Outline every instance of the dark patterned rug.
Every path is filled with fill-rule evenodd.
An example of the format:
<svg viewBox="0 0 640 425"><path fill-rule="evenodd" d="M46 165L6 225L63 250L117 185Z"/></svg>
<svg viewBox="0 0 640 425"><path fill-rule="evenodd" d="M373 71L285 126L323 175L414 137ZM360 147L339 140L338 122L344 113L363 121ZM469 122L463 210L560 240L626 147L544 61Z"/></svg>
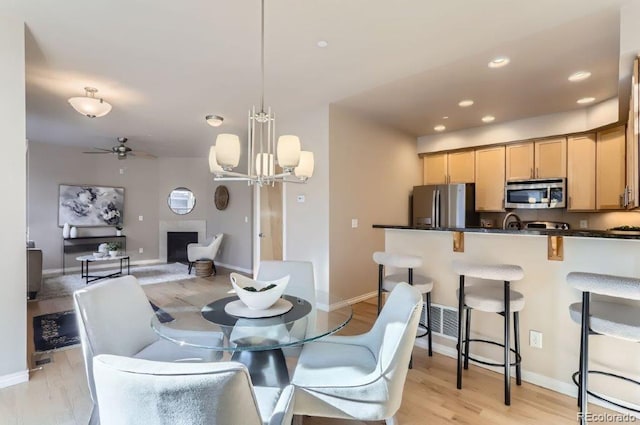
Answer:
<svg viewBox="0 0 640 425"><path fill-rule="evenodd" d="M37 316L33 317L34 338L35 352L44 352L51 351L75 345L80 344L80 339L76 319L76 315L74 310L65 311ZM151 302L152 308L156 311L162 323L170 322L174 318Z"/></svg>

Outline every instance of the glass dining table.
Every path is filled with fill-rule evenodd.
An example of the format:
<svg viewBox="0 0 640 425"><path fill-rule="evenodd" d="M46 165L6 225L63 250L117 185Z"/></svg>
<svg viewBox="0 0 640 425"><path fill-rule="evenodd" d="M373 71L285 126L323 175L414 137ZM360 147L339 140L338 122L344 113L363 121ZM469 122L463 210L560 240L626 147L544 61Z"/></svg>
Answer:
<svg viewBox="0 0 640 425"><path fill-rule="evenodd" d="M336 332L343 328L352 318L352 307L320 292L315 293L318 300L329 300L329 305L333 305L337 302L341 307L326 311L319 309L308 300L292 295L281 296L293 306L286 312L269 310L257 311L247 311L243 308L238 312L231 308L239 299L230 286L211 291L176 297L156 311L151 320L151 327L161 337L177 344L223 352L222 358L241 362L247 366L254 385L283 387L289 383L289 376L286 363L285 354L308 342L320 339Z"/></svg>

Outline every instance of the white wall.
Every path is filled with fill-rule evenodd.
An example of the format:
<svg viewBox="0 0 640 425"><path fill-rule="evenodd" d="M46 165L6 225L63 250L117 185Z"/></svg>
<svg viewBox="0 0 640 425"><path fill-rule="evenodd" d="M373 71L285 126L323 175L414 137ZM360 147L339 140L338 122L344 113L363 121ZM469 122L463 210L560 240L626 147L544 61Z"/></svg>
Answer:
<svg viewBox="0 0 640 425"><path fill-rule="evenodd" d="M0 270L2 270L0 305L0 333L2 340L0 347L0 387L14 384L28 379L26 347L26 237L26 190L25 73L24 48L24 23L0 17L0 94L0 140L2 144L2 155L0 155L0 179L2 190L6 197L0 216L3 224L2 237L2 255L0 255Z"/></svg>

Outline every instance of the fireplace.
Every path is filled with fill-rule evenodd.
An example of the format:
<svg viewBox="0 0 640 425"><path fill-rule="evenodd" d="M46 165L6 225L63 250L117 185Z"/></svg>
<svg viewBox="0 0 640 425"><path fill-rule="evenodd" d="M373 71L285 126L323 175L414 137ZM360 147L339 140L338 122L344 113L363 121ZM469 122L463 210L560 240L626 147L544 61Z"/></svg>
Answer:
<svg viewBox="0 0 640 425"><path fill-rule="evenodd" d="M186 246L190 243L198 243L198 232L167 232L167 262L170 263L176 262L187 263L188 261Z"/></svg>

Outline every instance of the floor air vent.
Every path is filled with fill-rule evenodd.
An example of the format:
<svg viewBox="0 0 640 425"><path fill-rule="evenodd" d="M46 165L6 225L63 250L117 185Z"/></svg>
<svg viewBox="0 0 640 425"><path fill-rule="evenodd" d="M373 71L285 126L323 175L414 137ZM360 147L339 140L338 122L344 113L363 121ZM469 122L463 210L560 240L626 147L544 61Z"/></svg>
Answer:
<svg viewBox="0 0 640 425"><path fill-rule="evenodd" d="M431 303L431 317L433 330L433 334L441 336L448 339L457 340L458 324L458 309L447 306L440 305ZM424 323L426 323L426 311L423 309L422 318Z"/></svg>

